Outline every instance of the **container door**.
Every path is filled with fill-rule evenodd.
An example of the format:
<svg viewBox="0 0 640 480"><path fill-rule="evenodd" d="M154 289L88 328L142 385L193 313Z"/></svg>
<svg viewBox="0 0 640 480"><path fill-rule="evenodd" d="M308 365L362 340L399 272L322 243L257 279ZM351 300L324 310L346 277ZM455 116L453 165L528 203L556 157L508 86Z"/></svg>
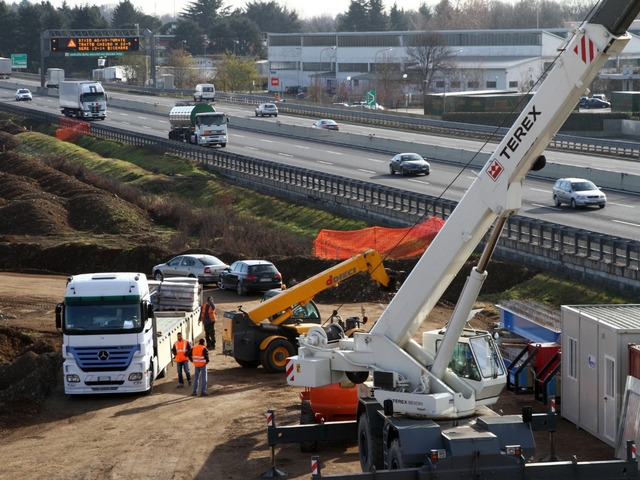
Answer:
<svg viewBox="0 0 640 480"><path fill-rule="evenodd" d="M611 442L615 442L616 426L616 387L615 383L616 375L616 363L615 359L605 354L604 359L604 432L605 438Z"/></svg>
<svg viewBox="0 0 640 480"><path fill-rule="evenodd" d="M580 421L579 426L593 435L598 436L598 412L601 410L599 406L602 402L602 395L601 386L598 381L598 369L603 367L598 365L598 342L597 338L598 332L597 324L582 316L580 317L579 345L579 366L578 370L580 378L580 404L579 408L580 412L579 417ZM594 391L599 393L594 395Z"/></svg>

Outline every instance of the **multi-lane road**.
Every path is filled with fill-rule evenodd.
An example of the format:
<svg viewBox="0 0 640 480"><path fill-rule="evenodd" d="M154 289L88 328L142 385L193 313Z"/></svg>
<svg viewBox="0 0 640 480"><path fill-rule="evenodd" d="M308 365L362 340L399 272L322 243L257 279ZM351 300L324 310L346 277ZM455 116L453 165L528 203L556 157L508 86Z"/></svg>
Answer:
<svg viewBox="0 0 640 480"><path fill-rule="evenodd" d="M233 117L253 117L255 105L220 103L215 107L231 116L229 132L230 138L226 151L384 185L458 201L477 175L477 168L463 170L458 166L432 160L432 172L430 176L407 177L389 175L389 154L344 147L233 128ZM631 239L640 239L640 196L613 191L606 191L608 199L607 208L574 210L567 206L555 207L552 200L552 181L529 177L524 181L523 204L519 214L559 224ZM341 132L369 135L375 134L379 138L390 138L425 144L438 145L476 151L491 152L492 145L479 141L373 127L355 124L341 124ZM169 127L167 116L120 109L110 105L107 119L104 124L132 131L166 138ZM586 166L614 171L640 174L640 163L632 160L581 154L550 151L545 153L549 162ZM34 94L32 102L22 102L23 106L57 114L59 110L57 97L47 97ZM157 97L145 97L109 91L110 98L126 99L172 106L177 99ZM262 118L257 121L284 123L310 127L314 119L281 114L276 118ZM15 90L0 88L0 101L14 102ZM35 86L26 81L11 80L35 91Z"/></svg>

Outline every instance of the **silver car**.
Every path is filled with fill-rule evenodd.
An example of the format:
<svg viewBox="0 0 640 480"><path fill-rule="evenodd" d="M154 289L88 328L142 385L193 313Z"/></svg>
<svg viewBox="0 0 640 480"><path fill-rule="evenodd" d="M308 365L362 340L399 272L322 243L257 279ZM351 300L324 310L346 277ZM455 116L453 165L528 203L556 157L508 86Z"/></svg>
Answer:
<svg viewBox="0 0 640 480"><path fill-rule="evenodd" d="M258 106L255 110L255 116L257 117L259 116L264 117L265 115L278 117L278 109L276 105L272 103L266 103Z"/></svg>
<svg viewBox="0 0 640 480"><path fill-rule="evenodd" d="M16 101L31 101L32 99L32 93L27 89L21 88L16 91L15 98Z"/></svg>
<svg viewBox="0 0 640 480"><path fill-rule="evenodd" d="M391 160L389 167L390 174L392 175L398 172L402 175L419 174L430 175L430 165L421 155L414 153L401 153L394 156Z"/></svg>
<svg viewBox="0 0 640 480"><path fill-rule="evenodd" d="M161 281L169 277L197 277L200 284L210 284L217 283L220 277L220 273L230 266L214 256L203 254L186 254L175 257L167 262L153 267L153 276L155 280Z"/></svg>
<svg viewBox="0 0 640 480"><path fill-rule="evenodd" d="M564 178L556 181L553 190L553 198L555 205L559 207L562 203L569 204L574 210L578 207L593 206L597 206L600 208L604 208L606 204L606 195L594 184L589 180L578 178Z"/></svg>

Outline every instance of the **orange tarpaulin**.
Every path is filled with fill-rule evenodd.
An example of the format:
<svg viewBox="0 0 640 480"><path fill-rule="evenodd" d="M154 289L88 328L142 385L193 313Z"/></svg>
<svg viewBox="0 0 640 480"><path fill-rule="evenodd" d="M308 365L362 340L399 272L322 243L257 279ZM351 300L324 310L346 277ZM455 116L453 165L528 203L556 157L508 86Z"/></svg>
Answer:
<svg viewBox="0 0 640 480"><path fill-rule="evenodd" d="M420 255L424 252L444 223L444 221L436 217L432 217L427 220L413 227L397 228L372 227L354 231L340 231L323 229L314 241L314 253L317 257L327 259L346 259L369 249L375 249L379 251L383 258L397 259Z"/></svg>
<svg viewBox="0 0 640 480"><path fill-rule="evenodd" d="M72 143L76 142L83 134L90 134L90 123L71 119L62 116L59 121L60 128L56 130L56 136L58 139Z"/></svg>

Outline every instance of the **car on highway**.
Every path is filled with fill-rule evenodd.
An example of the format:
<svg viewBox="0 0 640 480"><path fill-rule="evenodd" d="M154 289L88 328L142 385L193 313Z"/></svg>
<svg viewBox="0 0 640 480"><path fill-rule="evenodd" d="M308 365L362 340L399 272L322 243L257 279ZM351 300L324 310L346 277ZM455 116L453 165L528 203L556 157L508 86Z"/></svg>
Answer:
<svg viewBox="0 0 640 480"><path fill-rule="evenodd" d="M322 129L339 131L339 126L334 120L328 119L323 119L316 122L312 125L312 128L317 128Z"/></svg>
<svg viewBox="0 0 640 480"><path fill-rule="evenodd" d="M32 93L27 89L21 88L16 91L15 98L16 101L32 101Z"/></svg>
<svg viewBox="0 0 640 480"><path fill-rule="evenodd" d="M393 175L397 172L404 176L412 174L416 175L421 173L425 175L430 175L430 164L420 155L416 153L401 153L394 156L391 160L389 166L390 175Z"/></svg>
<svg viewBox="0 0 640 480"><path fill-rule="evenodd" d="M154 279L158 281L162 281L166 278L173 277L197 277L200 284L213 284L217 283L220 277L220 273L230 266L214 256L205 254L185 254L173 258L166 263L154 266L152 270Z"/></svg>
<svg viewBox="0 0 640 480"><path fill-rule="evenodd" d="M604 108L611 108L611 106L610 102L605 101L599 98L593 98L593 97L585 100L581 108L589 109Z"/></svg>
<svg viewBox="0 0 640 480"><path fill-rule="evenodd" d="M604 208L606 204L606 195L592 182L588 180L580 178L563 178L556 181L553 188L553 196L554 204L558 207L564 203L569 205L574 209L587 206L597 206L600 208Z"/></svg>
<svg viewBox="0 0 640 480"><path fill-rule="evenodd" d="M274 264L265 260L243 260L232 263L231 266L223 270L218 281L218 287L220 290L231 289L235 289L238 295L245 295L249 292L254 291L265 291L276 288L282 288L282 276Z"/></svg>
<svg viewBox="0 0 640 480"><path fill-rule="evenodd" d="M264 103L255 108L255 116L257 117L259 116L264 117L265 115L278 117L278 109L276 105L272 103Z"/></svg>

